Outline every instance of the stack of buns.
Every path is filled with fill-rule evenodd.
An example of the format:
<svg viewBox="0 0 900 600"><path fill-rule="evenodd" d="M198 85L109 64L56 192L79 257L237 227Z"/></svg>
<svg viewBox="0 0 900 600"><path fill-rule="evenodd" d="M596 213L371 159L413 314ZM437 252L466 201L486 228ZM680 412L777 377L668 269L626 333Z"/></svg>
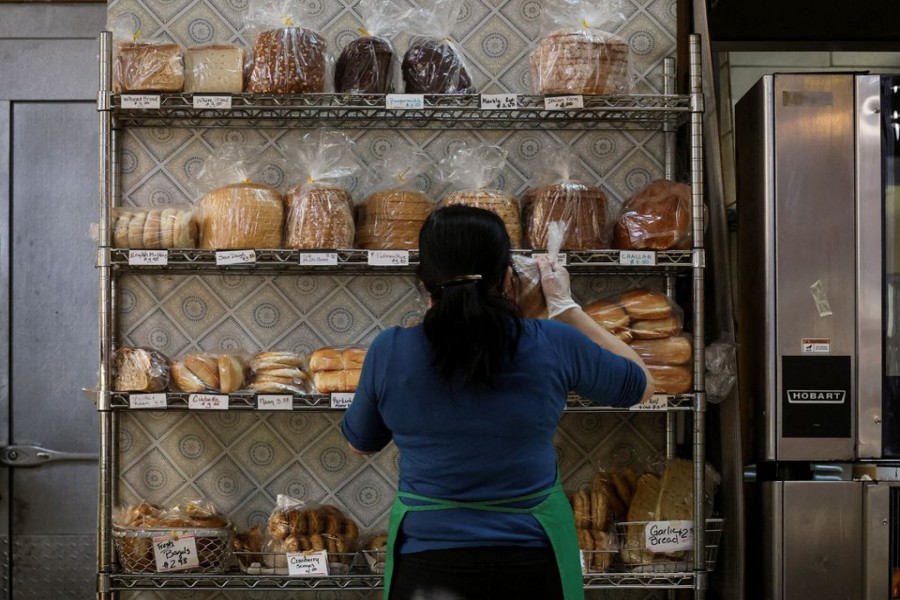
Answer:
<svg viewBox="0 0 900 600"><path fill-rule="evenodd" d="M617 548L614 532L612 528L613 523L624 518L633 493L637 478L631 467L610 473L601 471L594 477L590 489L580 490L571 495L571 499L579 545L585 556L585 564L589 571L603 572L608 571Z"/></svg>
<svg viewBox="0 0 900 600"><path fill-rule="evenodd" d="M626 201L619 218L614 227L613 248L635 250L652 250L689 249L691 244L692 209L691 188L687 185L666 180L658 180L653 182Z"/></svg>
<svg viewBox="0 0 900 600"><path fill-rule="evenodd" d="M239 390L244 386L246 367L242 358L235 355L199 353L187 355L171 363L171 373L174 384L181 391L191 393L210 391L225 393L231 393Z"/></svg>
<svg viewBox="0 0 900 600"><path fill-rule="evenodd" d="M305 508L295 507L275 510L270 516L267 525L271 551L276 554L326 550L329 555L329 569L331 573L346 571L352 562L352 557L347 554L355 551L359 535L359 529L354 520L345 516L341 510L331 505L323 505L318 508ZM286 565L282 556L266 555L264 559L270 567L282 568Z"/></svg>
<svg viewBox="0 0 900 600"><path fill-rule="evenodd" d="M316 389L323 394L338 392L355 392L358 384L361 371L367 349L359 347L335 348L327 347L314 351L310 357L309 369Z"/></svg>
<svg viewBox="0 0 900 600"><path fill-rule="evenodd" d="M208 192L202 197L197 217L200 227L200 247L206 249L231 249L276 248L280 247L284 212L282 197L277 190L264 184L252 183L239 183L224 186Z"/></svg>
<svg viewBox="0 0 900 600"><path fill-rule="evenodd" d="M629 79L628 67L629 59L629 46L626 40L614 34L591 29L584 28L557 31L542 38L530 57L532 86L536 94L568 94L601 95L623 93L627 90Z"/></svg>
<svg viewBox="0 0 900 600"><path fill-rule="evenodd" d="M340 186L318 183L305 183L292 188L285 196L286 214L284 233L285 247L299 249L345 249L353 246L355 234L354 212L351 194Z"/></svg>
<svg viewBox="0 0 900 600"><path fill-rule="evenodd" d="M191 210L179 208L153 208L151 209L115 209L111 222L113 229L113 245L118 248L144 249L196 248L199 235L197 223L193 219Z"/></svg>
<svg viewBox="0 0 900 600"><path fill-rule="evenodd" d="M442 202L443 207L460 204L489 210L500 216L505 225L513 247L520 247L523 239L521 219L518 202L515 197L497 190L481 189L469 190L452 192L446 195Z"/></svg>
<svg viewBox="0 0 900 600"><path fill-rule="evenodd" d="M214 92L221 93L242 93L243 87L244 52L242 48L231 45L217 44L189 48L185 51L184 60L185 74L184 91L194 93Z"/></svg>
<svg viewBox="0 0 900 600"><path fill-rule="evenodd" d="M571 250L582 250L604 248L608 246L607 223L607 197L599 188L576 181L563 181L554 184L529 190L523 199L523 211L528 242L532 248L545 249L548 245L548 229L551 222L560 221L566 225L566 232L560 248Z"/></svg>
<svg viewBox="0 0 900 600"><path fill-rule="evenodd" d="M184 83L183 49L180 45L173 43L151 43L126 41L116 43L113 67L113 76L114 92L177 92L182 90Z"/></svg>
<svg viewBox="0 0 900 600"><path fill-rule="evenodd" d="M357 243L360 248L377 250L400 249L414 249L418 247L419 232L425 220L433 207L433 203L423 194L415 191L399 190L387 190L371 194L357 209Z"/></svg>
<svg viewBox="0 0 900 600"><path fill-rule="evenodd" d="M112 384L114 391L129 392L158 392L166 390L169 384L170 372L168 358L162 354L151 349L141 348L123 347L114 352L113 367L114 371Z"/></svg>
<svg viewBox="0 0 900 600"><path fill-rule="evenodd" d="M256 354L249 362L252 378L248 388L258 393L283 393L304 394L309 378L305 365L305 358L299 354L283 351L269 351Z"/></svg>
<svg viewBox="0 0 900 600"><path fill-rule="evenodd" d="M299 27L286 27L264 31L258 35L253 46L246 91L252 93L296 94L313 93L321 93L326 91L326 56L327 44L325 39L314 31Z"/></svg>

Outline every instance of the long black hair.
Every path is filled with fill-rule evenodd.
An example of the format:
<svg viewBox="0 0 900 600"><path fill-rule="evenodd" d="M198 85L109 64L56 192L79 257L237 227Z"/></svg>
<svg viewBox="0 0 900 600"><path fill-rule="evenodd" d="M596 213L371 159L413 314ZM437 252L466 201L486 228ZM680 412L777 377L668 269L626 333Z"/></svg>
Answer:
<svg viewBox="0 0 900 600"><path fill-rule="evenodd" d="M515 304L506 298L502 290L504 278L511 263L510 257L511 243L503 221L492 211L461 205L452 205L432 212L421 229L419 239L420 260L417 274L434 302L423 319L424 332L433 349L435 369L446 381L466 385L473 383L492 384L504 361L514 357L522 329L521 317Z"/></svg>

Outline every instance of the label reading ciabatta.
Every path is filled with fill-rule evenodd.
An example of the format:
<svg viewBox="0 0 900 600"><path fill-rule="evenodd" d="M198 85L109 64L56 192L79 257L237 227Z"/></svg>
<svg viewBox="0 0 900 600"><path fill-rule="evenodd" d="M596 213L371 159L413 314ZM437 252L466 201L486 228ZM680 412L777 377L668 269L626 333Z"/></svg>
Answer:
<svg viewBox="0 0 900 600"><path fill-rule="evenodd" d="M163 409L167 408L167 403L166 394L162 393L155 394L129 394L129 408L134 409Z"/></svg>
<svg viewBox="0 0 900 600"><path fill-rule="evenodd" d="M128 257L128 264L131 266L167 266L168 262L168 250L129 250Z"/></svg>
<svg viewBox="0 0 900 600"><path fill-rule="evenodd" d="M256 260L255 250L228 250L224 251L216 251L216 265L221 266L247 264L255 264Z"/></svg>
<svg viewBox="0 0 900 600"><path fill-rule="evenodd" d="M656 266L656 253L652 251L621 250L619 256L619 264L627 266Z"/></svg>
<svg viewBox="0 0 900 600"><path fill-rule="evenodd" d="M368 252L368 264L371 266L409 266L409 252L406 250L372 250Z"/></svg>
<svg viewBox="0 0 900 600"><path fill-rule="evenodd" d="M185 570L199 567L199 559L194 535L186 535L168 534L166 535L152 538L153 544L153 549L157 573L169 572Z"/></svg>
<svg viewBox="0 0 900 600"><path fill-rule="evenodd" d="M229 399L228 395L210 394L190 394L188 405L189 409L198 410L227 410L229 407Z"/></svg>
<svg viewBox="0 0 900 600"><path fill-rule="evenodd" d="M195 95L193 98L193 108L200 110L230 110L232 107L232 95Z"/></svg>
<svg viewBox="0 0 900 600"><path fill-rule="evenodd" d="M514 94L482 94L480 97L480 105L482 110L511 110L518 108L518 95Z"/></svg>
<svg viewBox="0 0 900 600"><path fill-rule="evenodd" d="M121 109L144 110L151 110L160 109L161 105L161 96L154 94L121 94Z"/></svg>
<svg viewBox="0 0 900 600"><path fill-rule="evenodd" d="M320 551L311 551L295 553L287 553L286 556L288 564L288 575L294 577L324 577L328 576L328 568L327 553L324 549Z"/></svg>
<svg viewBox="0 0 900 600"><path fill-rule="evenodd" d="M313 253L303 252L299 254L299 264L302 266L338 266L338 254L335 252L317 252Z"/></svg>
<svg viewBox="0 0 900 600"><path fill-rule="evenodd" d="M568 96L545 97L544 100L545 110L556 110L579 109L583 108L583 96L579 95L572 95Z"/></svg>
<svg viewBox="0 0 900 600"><path fill-rule="evenodd" d="M424 95L416 94L388 94L386 97L386 109L407 110L423 109L425 105Z"/></svg>
<svg viewBox="0 0 900 600"><path fill-rule="evenodd" d="M691 550L693 546L693 522L688 520L676 520L672 521L654 521L648 522L645 528L645 547L649 552L658 553L667 553Z"/></svg>

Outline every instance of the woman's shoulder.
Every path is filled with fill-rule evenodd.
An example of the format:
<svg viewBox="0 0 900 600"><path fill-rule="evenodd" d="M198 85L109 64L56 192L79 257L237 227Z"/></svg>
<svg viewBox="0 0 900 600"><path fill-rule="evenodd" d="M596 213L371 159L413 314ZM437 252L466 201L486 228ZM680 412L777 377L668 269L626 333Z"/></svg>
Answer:
<svg viewBox="0 0 900 600"><path fill-rule="evenodd" d="M386 329L379 333L372 342L370 347L392 347L398 344L407 344L420 339L422 334L420 325L411 327L393 326Z"/></svg>
<svg viewBox="0 0 900 600"><path fill-rule="evenodd" d="M548 319L523 319L523 332L529 335L551 337L567 337L573 334L579 333L577 329L565 323Z"/></svg>

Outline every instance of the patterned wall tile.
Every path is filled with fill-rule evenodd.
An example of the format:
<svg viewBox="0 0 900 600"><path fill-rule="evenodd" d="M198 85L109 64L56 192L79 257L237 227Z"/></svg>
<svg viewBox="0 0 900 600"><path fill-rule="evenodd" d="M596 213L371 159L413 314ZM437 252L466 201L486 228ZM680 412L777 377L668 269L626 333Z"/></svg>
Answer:
<svg viewBox="0 0 900 600"><path fill-rule="evenodd" d="M250 495L256 492L255 478L257 473L251 472L247 473L228 457L223 457L197 479L196 485L206 498L215 498L217 506L226 514L231 514L248 499Z"/></svg>
<svg viewBox="0 0 900 600"><path fill-rule="evenodd" d="M299 412L282 418L272 419L270 423L271 427L281 435L293 452L299 453L328 431L334 426L334 416L320 413L306 412Z"/></svg>
<svg viewBox="0 0 900 600"><path fill-rule="evenodd" d="M189 477L193 477L208 468L222 452L223 447L216 437L203 427L201 421L196 418L184 419L162 442L160 450L168 456L176 458L181 470Z"/></svg>
<svg viewBox="0 0 900 600"><path fill-rule="evenodd" d="M132 466L123 469L121 476L123 484L128 485L138 497L144 497L151 501L160 498L169 498L187 482L186 478L181 474L172 461L161 450L155 449Z"/></svg>
<svg viewBox="0 0 900 600"><path fill-rule="evenodd" d="M383 522L393 502L396 488L396 482L388 479L374 468L367 467L347 482L338 490L336 495L346 506L353 507L353 513L363 527L367 529L375 529L378 524Z"/></svg>
<svg viewBox="0 0 900 600"><path fill-rule="evenodd" d="M352 474L365 464L365 459L360 455L349 450L347 443L338 429L334 427L328 431L328 434L322 437L300 454L303 463L310 466L328 489L336 489Z"/></svg>
<svg viewBox="0 0 900 600"><path fill-rule="evenodd" d="M254 475L260 481L266 481L280 473L290 461L292 454L289 448L264 424L259 424L253 434L241 439L231 448L235 461L243 468Z"/></svg>
<svg viewBox="0 0 900 600"><path fill-rule="evenodd" d="M287 469L267 486L266 490L272 498L276 498L280 494L284 494L298 500L320 504L324 503L329 493L329 489L320 482L316 474L308 468L311 464L304 460L299 460L291 463Z"/></svg>

